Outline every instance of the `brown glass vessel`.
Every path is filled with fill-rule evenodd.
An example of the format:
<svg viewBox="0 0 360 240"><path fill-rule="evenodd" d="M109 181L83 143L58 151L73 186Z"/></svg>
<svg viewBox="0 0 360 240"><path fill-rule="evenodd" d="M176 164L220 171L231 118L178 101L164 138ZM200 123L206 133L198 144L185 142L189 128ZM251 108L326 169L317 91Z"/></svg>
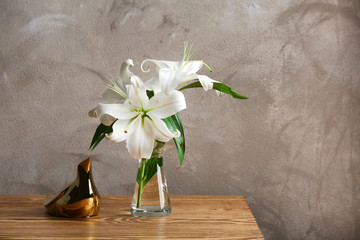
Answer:
<svg viewBox="0 0 360 240"><path fill-rule="evenodd" d="M48 195L44 201L44 205L47 213L54 216L71 217L88 217L93 216L98 214L100 206L101 200L93 179L91 167L91 157L81 162L78 166L78 170L77 177L75 181L65 187L59 194L55 195Z"/></svg>

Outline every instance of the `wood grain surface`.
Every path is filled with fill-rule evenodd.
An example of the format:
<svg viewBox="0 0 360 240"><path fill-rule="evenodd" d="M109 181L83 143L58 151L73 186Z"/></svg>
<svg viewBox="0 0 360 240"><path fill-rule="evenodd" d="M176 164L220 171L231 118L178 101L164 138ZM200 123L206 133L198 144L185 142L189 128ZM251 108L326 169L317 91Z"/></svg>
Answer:
<svg viewBox="0 0 360 240"><path fill-rule="evenodd" d="M45 196L39 195L22 196L18 195L2 195L0 199L0 239L72 239L76 240L85 239L196 239L200 238L209 239L264 239L244 196L171 196L172 212L169 216L152 218L135 218L130 215L131 196L102 196L102 203L99 215L91 218L70 218L54 217L47 215L42 204Z"/></svg>

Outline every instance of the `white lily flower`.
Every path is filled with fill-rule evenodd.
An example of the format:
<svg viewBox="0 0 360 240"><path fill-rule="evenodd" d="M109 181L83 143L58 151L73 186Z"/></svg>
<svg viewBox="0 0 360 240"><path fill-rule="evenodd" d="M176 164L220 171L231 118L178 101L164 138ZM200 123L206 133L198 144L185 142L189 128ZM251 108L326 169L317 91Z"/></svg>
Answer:
<svg viewBox="0 0 360 240"><path fill-rule="evenodd" d="M196 73L201 69L203 65L207 66L211 71L210 67L201 60L189 61L192 54L193 54L192 47L188 48L185 42L184 50L184 54L183 58L181 62L147 59L142 62L141 67L142 71L147 72L151 69L143 70L143 65L147 62L151 62L155 64L156 68L156 72L159 74L159 78L155 78L150 81L147 85L147 89L152 90L155 92L159 92L160 89L167 94L176 89L177 86L186 82L197 79L199 80L205 91L213 88L213 82L218 82L204 75L197 75Z"/></svg>
<svg viewBox="0 0 360 240"><path fill-rule="evenodd" d="M110 79L110 84L106 84L107 89L105 91L102 95L106 103L122 103L126 100L127 96L127 88L126 86L130 84L130 78L135 75L129 70L129 67L134 66L133 59L128 59L123 62L120 68L120 73L117 77ZM103 115L100 119L103 124L109 126L116 120L108 115ZM90 117L99 117L96 115L98 110L97 107L93 109L88 112Z"/></svg>
<svg viewBox="0 0 360 240"><path fill-rule="evenodd" d="M162 92L155 95L150 99L147 97L144 83L137 76L131 76L131 83L127 88L128 99L123 103L99 104L96 110L96 115L101 118L107 115L117 119L113 126L113 132L108 135L106 139L117 142L126 140L128 150L131 156L136 159L143 158L150 159L154 146L155 140L166 142L175 137L179 136L180 132L178 131L174 133L170 131L162 120L186 108L185 97L180 91L173 91L168 95Z"/></svg>

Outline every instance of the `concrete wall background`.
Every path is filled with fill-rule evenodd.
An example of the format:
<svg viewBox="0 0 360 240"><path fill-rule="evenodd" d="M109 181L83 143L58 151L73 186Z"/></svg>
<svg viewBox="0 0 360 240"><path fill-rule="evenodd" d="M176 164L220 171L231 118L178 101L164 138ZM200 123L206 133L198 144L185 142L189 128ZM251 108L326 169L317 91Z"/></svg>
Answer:
<svg viewBox="0 0 360 240"><path fill-rule="evenodd" d="M105 75L116 75L123 60L131 57L136 65L132 70L140 75L139 63L146 58L181 60L184 41L189 41L198 48L193 58L205 60L215 71L208 76L226 83L252 99L244 101L234 100L227 96L219 99L212 93L206 93L199 89L185 92L188 108L182 113L187 139L186 159L180 169L175 151L168 155L165 164L171 194L209 194L246 195L266 239L360 239L360 178L359 171L360 123L360 5L359 1L316 0L310 1L255 1L238 1L0 1L0 125L0 194L44 194L56 192L75 177L77 164L88 156L93 158L94 179L101 194L132 194L138 163L130 158L123 144L104 142L92 153L87 151L98 121L88 118L87 112L101 100Z"/></svg>

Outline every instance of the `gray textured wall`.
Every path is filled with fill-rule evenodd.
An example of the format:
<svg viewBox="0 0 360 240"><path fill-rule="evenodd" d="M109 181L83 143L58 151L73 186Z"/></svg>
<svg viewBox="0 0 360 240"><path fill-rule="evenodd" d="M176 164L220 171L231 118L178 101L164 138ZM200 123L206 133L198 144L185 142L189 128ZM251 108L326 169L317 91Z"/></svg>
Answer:
<svg viewBox="0 0 360 240"><path fill-rule="evenodd" d="M132 194L138 162L130 158L123 144L104 142L91 154L87 150L98 121L88 118L87 112L101 100L105 75L116 75L123 60L133 58L136 65L133 71L140 74L139 65L144 58L179 60L182 56L183 41L189 41L198 48L193 58L204 59L215 71L208 76L230 85L252 99L244 101L234 100L227 96L219 99L214 95L200 90L185 91L188 107L182 114L187 136L187 150L185 162L180 169L175 151L169 154L165 162L170 191L174 194L209 194L246 195L266 239L360 239L360 178L359 174L360 120L360 5L359 1L286 1L242 1L0 1L0 125L0 194L39 194L54 193L75 177L77 164L88 156L93 158L94 178L101 194Z"/></svg>

